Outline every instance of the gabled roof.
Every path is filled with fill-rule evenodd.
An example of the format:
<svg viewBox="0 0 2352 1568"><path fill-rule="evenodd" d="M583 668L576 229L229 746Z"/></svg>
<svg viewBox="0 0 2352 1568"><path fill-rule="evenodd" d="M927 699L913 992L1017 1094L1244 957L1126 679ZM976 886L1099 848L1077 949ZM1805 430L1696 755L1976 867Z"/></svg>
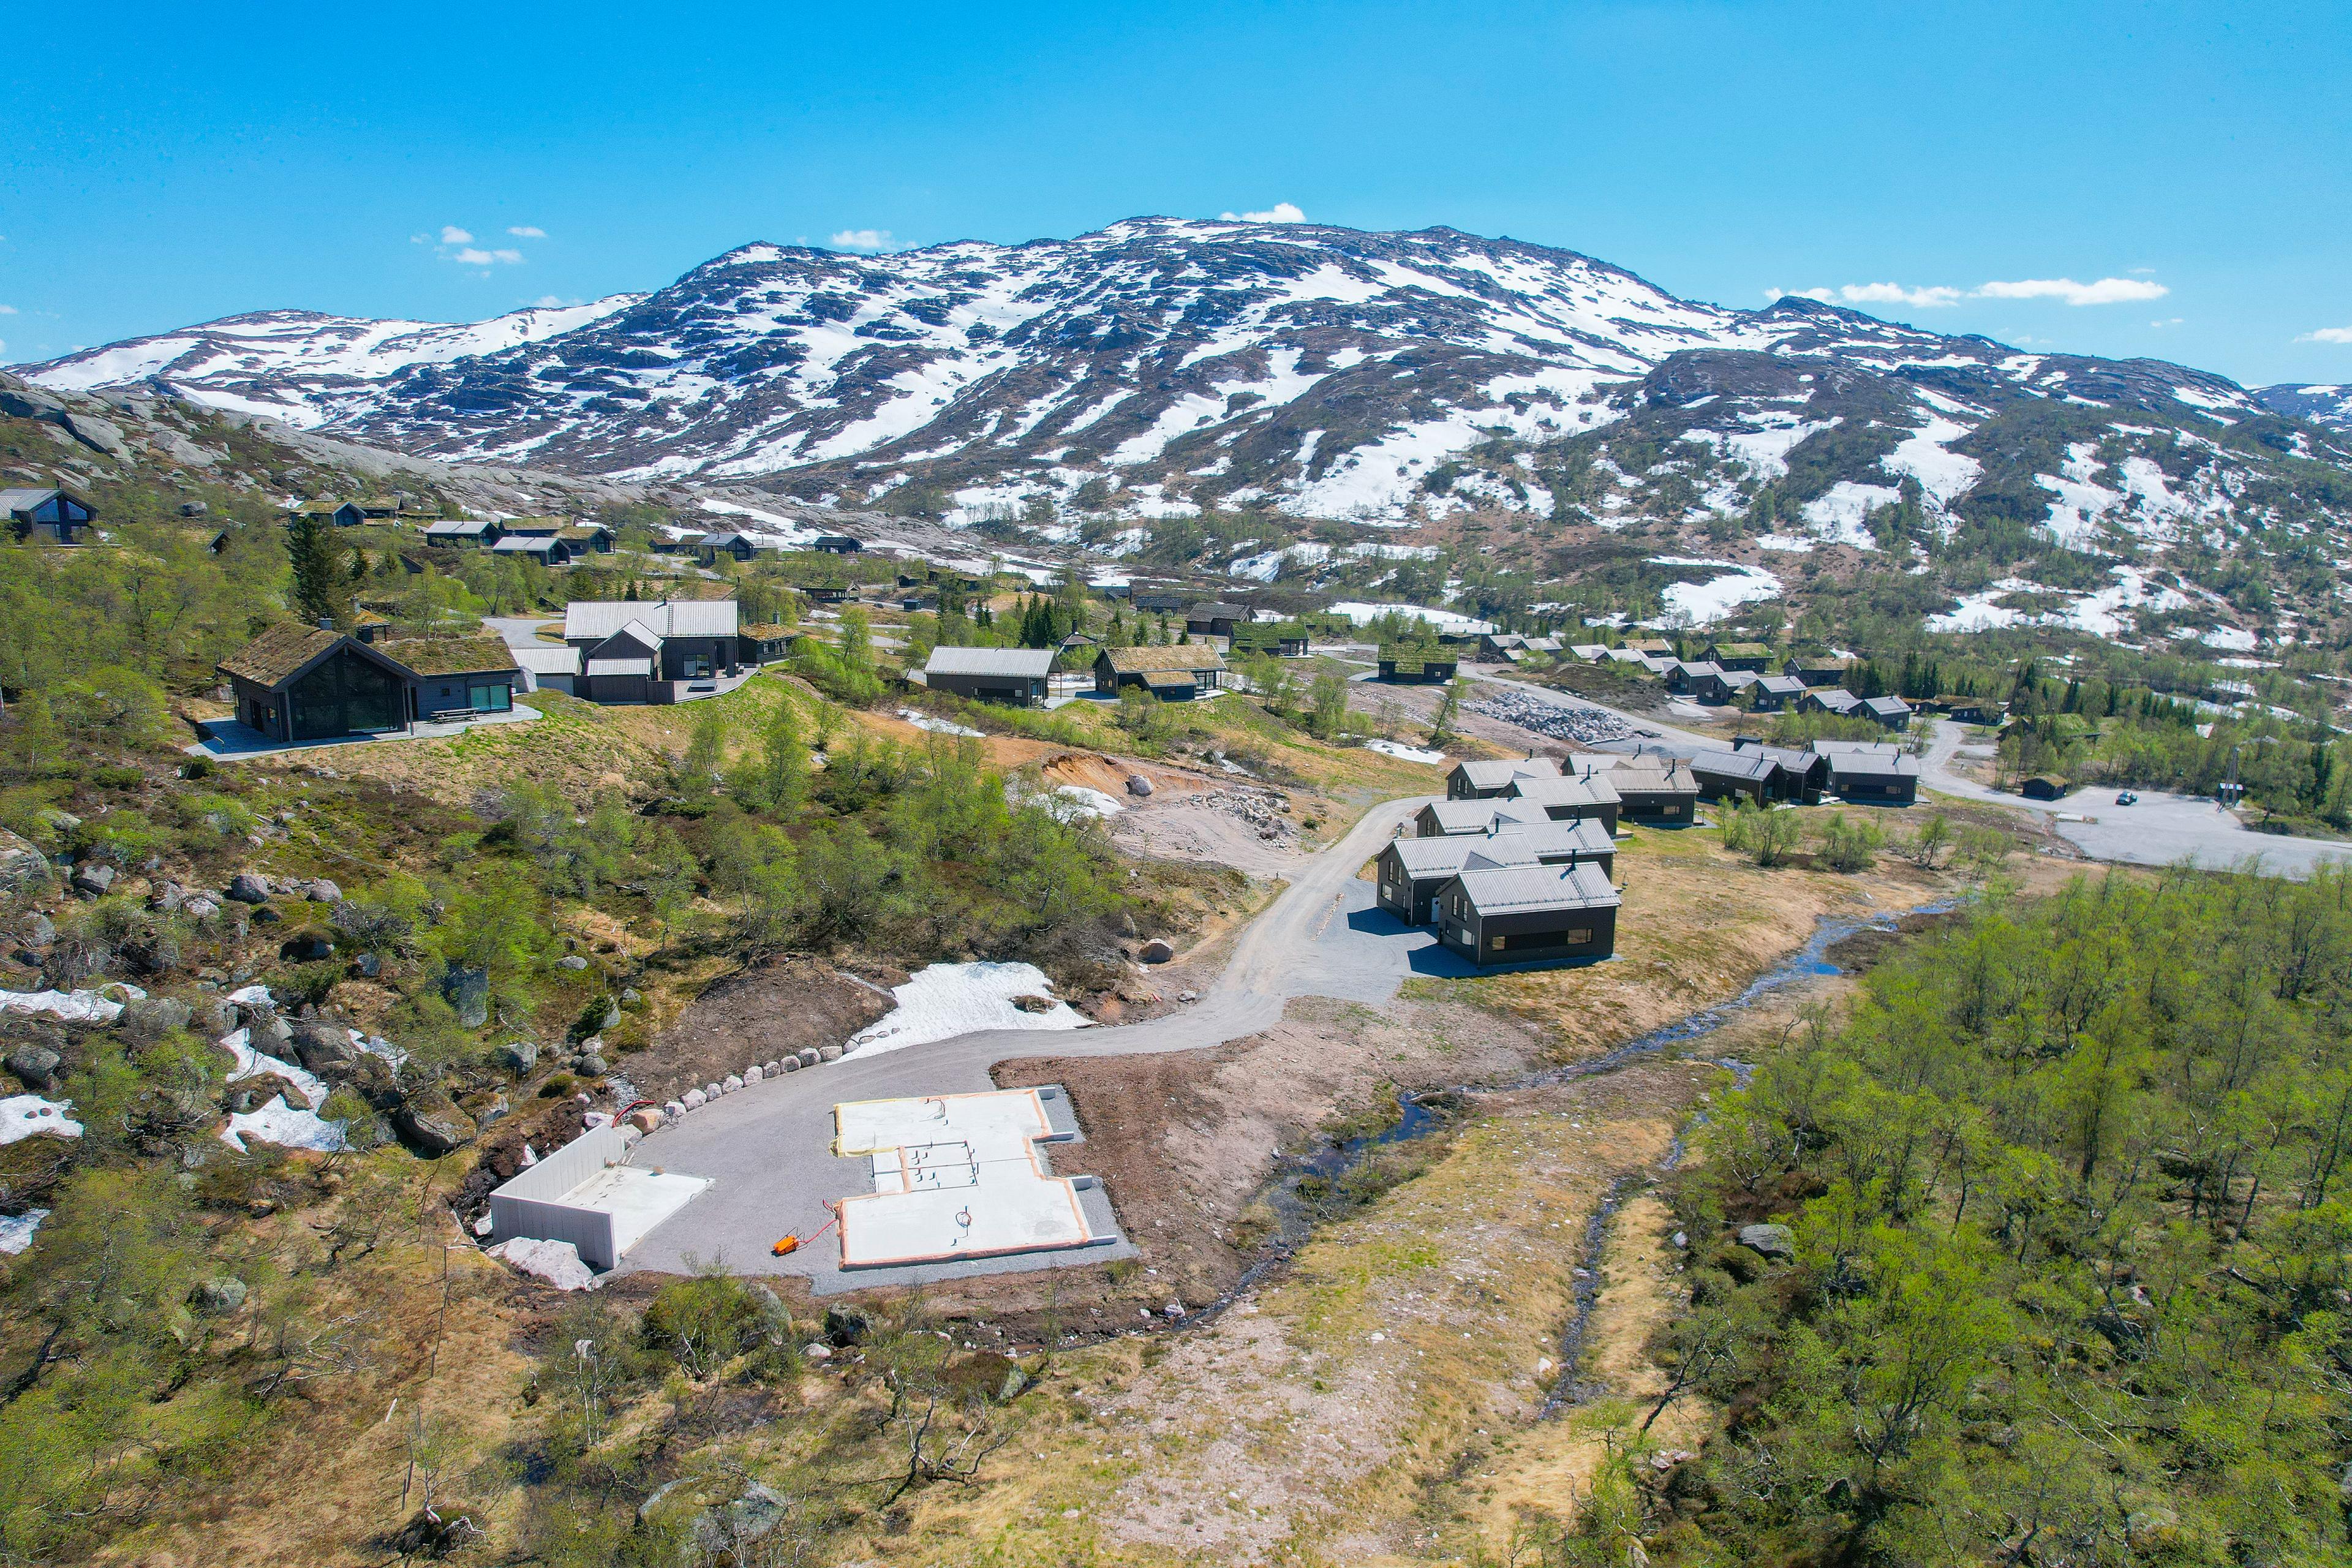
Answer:
<svg viewBox="0 0 2352 1568"><path fill-rule="evenodd" d="M1815 702L1834 711L1848 712L1860 706L1860 700L1840 687L1814 689L1808 694Z"/></svg>
<svg viewBox="0 0 2352 1568"><path fill-rule="evenodd" d="M925 667L926 673L1042 679L1050 674L1056 650L1050 648L1020 648L948 647L934 648Z"/></svg>
<svg viewBox="0 0 2352 1568"><path fill-rule="evenodd" d="M1247 621L1252 612L1245 606L1221 601L1205 601L1192 605L1188 612L1188 619L1203 619L1221 618Z"/></svg>
<svg viewBox="0 0 2352 1568"><path fill-rule="evenodd" d="M1738 690L1760 683L1763 678L1753 671L1728 669L1717 669L1714 678L1727 688Z"/></svg>
<svg viewBox="0 0 2352 1568"><path fill-rule="evenodd" d="M1622 796L1633 794L1697 794L1698 783L1690 767L1675 759L1658 759L1646 757L1622 759L1615 767L1604 771L1600 776L1606 777Z"/></svg>
<svg viewBox="0 0 2352 1568"><path fill-rule="evenodd" d="M1529 807L1512 810L1513 803L1500 799L1433 801L1423 811L1431 815L1444 836L1486 832L1499 823L1528 825L1550 820Z"/></svg>
<svg viewBox="0 0 2352 1568"><path fill-rule="evenodd" d="M289 679L341 641L344 635L334 630L292 623L283 623L268 627L216 666L222 672L271 688Z"/></svg>
<svg viewBox="0 0 2352 1568"><path fill-rule="evenodd" d="M1912 710L1909 705L1899 697L1885 696L1862 700L1862 708L1874 716L1908 716Z"/></svg>
<svg viewBox="0 0 2352 1568"><path fill-rule="evenodd" d="M577 675L581 668L581 651L568 647L544 647L511 649L510 654L518 668L540 676L555 675Z"/></svg>
<svg viewBox="0 0 2352 1568"><path fill-rule="evenodd" d="M1152 671L1222 670L1226 667L1217 650L1204 644L1104 648L1098 658L1108 660L1115 674L1139 674Z"/></svg>
<svg viewBox="0 0 2352 1568"><path fill-rule="evenodd" d="M1720 667L1712 661L1703 660L1695 661L1682 660L1675 665L1686 678L1694 679L1709 675L1719 675L1724 673Z"/></svg>
<svg viewBox="0 0 2352 1568"><path fill-rule="evenodd" d="M1538 866L1466 870L1457 879L1461 890L1479 914L1524 913L1552 910L1616 908L1622 900L1597 864L1580 862L1559 868Z"/></svg>
<svg viewBox="0 0 2352 1568"><path fill-rule="evenodd" d="M1605 645L1592 644L1568 644L1568 651L1580 660L1592 661L1606 658L1612 652Z"/></svg>
<svg viewBox="0 0 2352 1568"><path fill-rule="evenodd" d="M1767 783L1780 771L1780 765L1775 759L1754 751L1714 751L1699 752L1689 761L1693 772L1710 777Z"/></svg>
<svg viewBox="0 0 2352 1568"><path fill-rule="evenodd" d="M1900 777L1918 777L1920 773L1919 760L1908 754L1841 753L1828 759L1832 778L1859 777L1892 778Z"/></svg>
<svg viewBox="0 0 2352 1568"><path fill-rule="evenodd" d="M1522 822L1506 819L1494 824L1490 831L1392 841L1407 874L1417 879L1455 875L1467 868L1540 863L1549 857L1613 853L1614 844L1599 823L1586 820Z"/></svg>
<svg viewBox="0 0 2352 1568"><path fill-rule="evenodd" d="M424 531L429 536L459 537L474 537L500 527L489 520L467 519L443 519L429 524Z"/></svg>
<svg viewBox="0 0 2352 1568"><path fill-rule="evenodd" d="M498 553L535 554L549 553L559 548L569 549L556 534L518 534L510 532L491 547Z"/></svg>
<svg viewBox="0 0 2352 1568"><path fill-rule="evenodd" d="M1873 754L1889 756L1897 755L1903 750L1897 742L1880 741L1821 740L1811 742L1809 749L1816 754L1834 759L1844 754Z"/></svg>
<svg viewBox="0 0 2352 1568"><path fill-rule="evenodd" d="M1750 641L1731 643L1710 643L1706 651L1718 659L1726 658L1769 658L1771 651L1769 645Z"/></svg>
<svg viewBox="0 0 2352 1568"><path fill-rule="evenodd" d="M509 517L501 524L506 532L547 535L557 533L570 525L568 520L551 516L536 515Z"/></svg>
<svg viewBox="0 0 2352 1568"><path fill-rule="evenodd" d="M511 672L520 668L510 649L502 638L490 634L466 637L436 637L397 640L376 645L376 651L418 676L445 676L463 674Z"/></svg>
<svg viewBox="0 0 2352 1568"><path fill-rule="evenodd" d="M1780 696L1800 696L1807 689L1802 681L1794 677L1785 676L1765 676L1756 682L1760 689Z"/></svg>
<svg viewBox="0 0 2352 1568"><path fill-rule="evenodd" d="M733 599L696 601L573 601L566 606L564 637L566 641L600 641L635 621L641 621L658 637L735 637L740 627L740 605Z"/></svg>
<svg viewBox="0 0 2352 1568"><path fill-rule="evenodd" d="M1528 778L1515 779L1506 789L1505 797L1544 806L1601 805L1618 803L1622 797L1607 773L1596 773L1590 777Z"/></svg>
<svg viewBox="0 0 2352 1568"><path fill-rule="evenodd" d="M1502 789L1517 778L1559 777L1561 771L1559 761L1549 755L1521 759L1465 761L1458 763L1453 772L1461 774L1472 787L1482 789Z"/></svg>
<svg viewBox="0 0 2352 1568"><path fill-rule="evenodd" d="M1643 639L1629 639L1623 646L1638 652L1671 655L1675 652L1675 644L1664 639L1646 638Z"/></svg>
<svg viewBox="0 0 2352 1568"><path fill-rule="evenodd" d="M1748 737L1735 738L1734 750L1737 754L1766 757L1773 761L1785 770L1795 774L1804 774L1825 760L1816 753L1794 748L1779 747L1758 742Z"/></svg>
<svg viewBox="0 0 2352 1568"><path fill-rule="evenodd" d="M29 510L59 493L58 487L44 488L10 488L0 490L0 512L12 513L22 510Z"/></svg>

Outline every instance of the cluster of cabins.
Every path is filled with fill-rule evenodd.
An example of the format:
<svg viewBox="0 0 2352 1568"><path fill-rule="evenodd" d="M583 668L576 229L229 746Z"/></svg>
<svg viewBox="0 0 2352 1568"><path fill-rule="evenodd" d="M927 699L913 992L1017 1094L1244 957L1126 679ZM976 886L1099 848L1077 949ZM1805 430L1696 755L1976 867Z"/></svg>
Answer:
<svg viewBox="0 0 2352 1568"><path fill-rule="evenodd" d="M1814 712L1870 720L1892 730L1907 730L1914 710L1899 696L1856 697L1842 686L1853 670L1850 659L1790 654L1775 674L1770 668L1776 656L1767 644L1749 642L1708 643L1696 659L1683 659L1673 644L1663 639L1636 639L1613 647L1597 644L1569 645L1567 654L1587 663L1611 661L1638 665L1663 679L1669 691L1711 706L1743 703L1757 712Z"/></svg>
<svg viewBox="0 0 2352 1568"><path fill-rule="evenodd" d="M1047 700L1051 670L1062 648L940 647L933 649L922 675L927 688L970 700L1036 707ZM1190 701L1224 688L1229 669L1215 646L1202 644L1098 647L1093 661L1093 685L1098 696L1114 697L1133 687L1166 701Z"/></svg>
<svg viewBox="0 0 2352 1568"><path fill-rule="evenodd" d="M1732 750L1684 760L1657 754L1579 756L1566 767L1551 756L1458 763L1447 776L1447 798L1423 805L1412 820L1412 834L1389 843L1376 862L1379 906L1408 924L1433 926L1444 945L1477 966L1554 960L1596 960L1612 955L1621 900L1613 885L1616 828L1621 821L1657 826L1689 826L1701 800L1746 797L1762 804L1813 804L1830 793L1856 803L1908 805L1916 796L1918 763L1892 742L1821 742L1801 752L1742 740Z"/></svg>

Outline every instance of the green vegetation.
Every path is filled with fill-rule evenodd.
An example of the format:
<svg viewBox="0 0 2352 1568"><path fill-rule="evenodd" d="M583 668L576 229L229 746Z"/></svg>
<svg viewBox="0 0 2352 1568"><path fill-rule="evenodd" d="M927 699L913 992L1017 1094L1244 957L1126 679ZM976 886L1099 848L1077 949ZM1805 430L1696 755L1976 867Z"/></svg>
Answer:
<svg viewBox="0 0 2352 1568"><path fill-rule="evenodd" d="M2352 1420L2351 1212L2343 1191L2352 1144L2352 1059L2341 1022L2352 996L2352 879L2325 871L2308 884L2186 874L2084 881L2038 906L1995 902L1874 972L1846 1027L1816 1022L1710 1117L1705 1163L1675 1189L1695 1258L1691 1307L1661 1332L1656 1348L1675 1388L1714 1400L1725 1430L1669 1480L1621 1489L1615 1529L1640 1536L1652 1562L1786 1564L1927 1562L2324 1563L2352 1551L2338 1482ZM1608 1520L1598 1516L1566 1555L1586 1561ZM1738 1226L1768 1222L1789 1226L1743 1246Z"/></svg>

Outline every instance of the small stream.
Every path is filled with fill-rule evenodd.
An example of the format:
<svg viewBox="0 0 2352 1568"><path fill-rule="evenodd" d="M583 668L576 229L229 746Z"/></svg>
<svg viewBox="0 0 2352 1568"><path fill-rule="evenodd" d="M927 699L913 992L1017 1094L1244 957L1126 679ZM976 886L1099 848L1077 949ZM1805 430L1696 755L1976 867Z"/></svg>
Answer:
<svg viewBox="0 0 2352 1568"><path fill-rule="evenodd" d="M1632 1063L1707 1037L1781 988L1843 973L1827 955L1837 944L1864 931L1893 931L1906 916L1943 913L1958 906L1948 899L1871 917L1821 917L1808 941L1792 954L1759 975L1734 997L1638 1037L1594 1058L1528 1074L1504 1084L1400 1092L1394 1123L1284 1159L1263 1195L1276 1217L1276 1231L1229 1291L1186 1320L1192 1326L1213 1321L1296 1255L1327 1216L1302 1189L1336 1183L1381 1149L1430 1136L1454 1126L1478 1095L1559 1085L1614 1071ZM1681 1164L1691 1128L1705 1123L1705 1112L1694 1112L1651 1173L1623 1172L1612 1179L1584 1226L1573 1278L1571 1311L1559 1337L1559 1373L1541 1405L1540 1418L1554 1416L1603 1392L1580 1377L1584 1344L1603 1288L1602 1266L1613 1221L1624 1200ZM1744 1085L1753 1070L1749 1063L1725 1057L1716 1060Z"/></svg>

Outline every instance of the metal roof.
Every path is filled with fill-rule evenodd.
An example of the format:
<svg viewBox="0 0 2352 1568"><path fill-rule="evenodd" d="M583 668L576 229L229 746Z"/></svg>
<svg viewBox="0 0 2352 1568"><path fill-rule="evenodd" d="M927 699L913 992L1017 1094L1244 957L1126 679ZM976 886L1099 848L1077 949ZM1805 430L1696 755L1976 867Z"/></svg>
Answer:
<svg viewBox="0 0 2352 1568"><path fill-rule="evenodd" d="M1025 679L1042 679L1049 675L1055 654L1055 649L961 647L934 647L925 667L926 673Z"/></svg>
<svg viewBox="0 0 2352 1568"><path fill-rule="evenodd" d="M55 488L11 488L0 490L0 512L9 513L31 510L60 492Z"/></svg>
<svg viewBox="0 0 2352 1568"><path fill-rule="evenodd" d="M736 600L697 601L573 601L566 606L564 637L567 641L599 641L639 620L658 637L733 637L738 633L740 607Z"/></svg>
<svg viewBox="0 0 2352 1568"><path fill-rule="evenodd" d="M1810 748L1816 755L1832 758L1844 754L1874 754L1890 756L1897 754L1902 749L1897 742L1878 741L1871 742L1820 739L1811 742Z"/></svg>
<svg viewBox="0 0 2352 1568"><path fill-rule="evenodd" d="M1758 751L1708 751L1696 753L1690 761L1692 771L1711 776L1760 782L1769 780L1781 767L1777 760Z"/></svg>
<svg viewBox="0 0 2352 1568"><path fill-rule="evenodd" d="M1874 716L1900 715L1908 716L1912 710L1909 705L1898 697L1887 696L1862 700L1861 706Z"/></svg>
<svg viewBox="0 0 2352 1568"><path fill-rule="evenodd" d="M1617 804L1620 794L1606 773L1595 773L1590 777L1518 778L1507 786L1506 797L1544 806Z"/></svg>
<svg viewBox="0 0 2352 1568"><path fill-rule="evenodd" d="M494 552L544 554L562 547L569 554L569 549L554 533L543 534L516 534L502 538L491 547Z"/></svg>
<svg viewBox="0 0 2352 1568"><path fill-rule="evenodd" d="M1472 786L1480 789L1502 789L1517 778L1559 777L1561 769L1558 760L1549 756L1517 759L1465 761L1456 764L1455 772L1460 773Z"/></svg>
<svg viewBox="0 0 2352 1568"><path fill-rule="evenodd" d="M1860 700L1841 688L1813 689L1810 694L1816 702L1835 711L1845 712L1860 706Z"/></svg>
<svg viewBox="0 0 2352 1568"><path fill-rule="evenodd" d="M455 519L436 521L427 525L424 531L427 536L467 536L478 535L499 525L486 520Z"/></svg>
<svg viewBox="0 0 2352 1568"><path fill-rule="evenodd" d="M515 647L510 650L517 666L536 675L577 675L580 671L580 650L565 647Z"/></svg>
<svg viewBox="0 0 2352 1568"><path fill-rule="evenodd" d="M1597 865L1583 862L1559 868L1538 866L1465 870L1457 879L1465 895L1480 915L1530 912L1538 910L1613 908L1620 904L1619 895Z"/></svg>
<svg viewBox="0 0 2352 1568"><path fill-rule="evenodd" d="M1530 823L1549 818L1512 812L1510 802L1490 799L1455 801L1437 801L1423 809L1433 816L1444 836L1486 832L1498 821Z"/></svg>
<svg viewBox="0 0 2352 1568"><path fill-rule="evenodd" d="M1919 777L1920 768L1916 758L1906 754L1842 753L1829 759L1832 779L1852 776L1885 778L1899 777Z"/></svg>
<svg viewBox="0 0 2352 1568"><path fill-rule="evenodd" d="M1614 843L1598 822L1523 822L1505 820L1495 824L1491 831L1393 841L1406 872L1417 879L1458 874L1465 868L1539 863L1547 857L1572 854L1590 856L1613 852Z"/></svg>

